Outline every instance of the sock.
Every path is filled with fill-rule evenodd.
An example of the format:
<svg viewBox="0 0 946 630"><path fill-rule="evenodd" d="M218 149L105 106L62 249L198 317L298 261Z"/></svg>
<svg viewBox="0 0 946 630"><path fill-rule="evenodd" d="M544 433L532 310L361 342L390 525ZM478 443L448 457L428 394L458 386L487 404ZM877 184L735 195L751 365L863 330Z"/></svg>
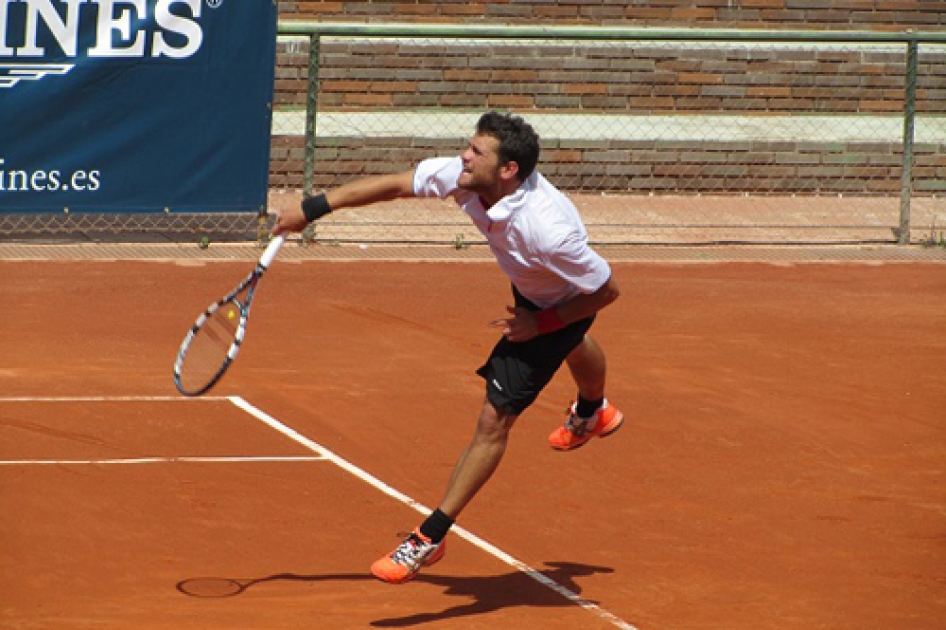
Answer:
<svg viewBox="0 0 946 630"><path fill-rule="evenodd" d="M444 538L455 521L448 516L439 509L436 509L421 525L419 529L421 534L430 540L435 544L440 543Z"/></svg>
<svg viewBox="0 0 946 630"><path fill-rule="evenodd" d="M587 400L579 395L577 400L576 411L579 418L588 419L594 417L596 411L598 411L602 406L604 402L604 398L593 400Z"/></svg>

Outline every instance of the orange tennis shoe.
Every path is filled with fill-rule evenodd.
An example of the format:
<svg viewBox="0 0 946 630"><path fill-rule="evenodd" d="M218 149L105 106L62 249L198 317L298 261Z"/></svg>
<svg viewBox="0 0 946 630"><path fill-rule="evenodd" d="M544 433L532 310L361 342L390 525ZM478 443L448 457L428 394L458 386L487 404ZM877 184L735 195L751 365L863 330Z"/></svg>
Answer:
<svg viewBox="0 0 946 630"><path fill-rule="evenodd" d="M383 557L371 565L371 571L374 576L383 581L394 584L400 584L411 580L423 566L430 566L441 560L445 554L445 540L436 545L416 528L392 554Z"/></svg>
<svg viewBox="0 0 946 630"><path fill-rule="evenodd" d="M573 403L567 411L568 417L563 425L551 433L549 437L549 444L553 449L563 451L574 450L584 445L593 437L606 437L614 433L622 426L624 419L623 413L605 400L604 406L597 411L592 419L582 419L577 414L577 403Z"/></svg>

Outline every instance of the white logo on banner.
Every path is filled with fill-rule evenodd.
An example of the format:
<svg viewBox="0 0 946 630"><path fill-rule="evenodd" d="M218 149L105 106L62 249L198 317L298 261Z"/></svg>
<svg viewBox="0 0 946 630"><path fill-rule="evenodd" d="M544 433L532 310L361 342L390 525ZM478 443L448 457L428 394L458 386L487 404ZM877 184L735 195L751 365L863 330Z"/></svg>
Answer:
<svg viewBox="0 0 946 630"><path fill-rule="evenodd" d="M62 64L52 63L48 64L38 63L0 63L0 88L11 88L21 81L37 81L49 75L65 75L75 66L71 64Z"/></svg>

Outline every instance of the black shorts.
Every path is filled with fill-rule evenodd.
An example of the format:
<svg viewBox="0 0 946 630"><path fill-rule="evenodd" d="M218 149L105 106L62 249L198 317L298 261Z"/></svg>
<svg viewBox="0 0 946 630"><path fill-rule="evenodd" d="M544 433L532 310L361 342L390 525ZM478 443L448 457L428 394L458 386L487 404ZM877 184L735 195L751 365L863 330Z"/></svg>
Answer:
<svg viewBox="0 0 946 630"><path fill-rule="evenodd" d="M476 371L486 381L488 398L495 407L507 413L519 415L534 402L540 393L551 380L569 354L581 343L594 321L595 315L572 323L557 331L535 337L525 342L512 342L504 337L497 343L485 364ZM524 297L513 287L516 306L535 311L541 310Z"/></svg>

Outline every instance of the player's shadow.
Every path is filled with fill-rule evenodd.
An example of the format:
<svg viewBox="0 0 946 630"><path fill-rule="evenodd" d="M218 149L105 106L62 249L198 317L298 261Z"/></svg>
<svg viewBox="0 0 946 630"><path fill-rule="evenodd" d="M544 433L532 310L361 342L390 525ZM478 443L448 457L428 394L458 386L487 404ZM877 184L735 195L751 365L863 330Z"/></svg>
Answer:
<svg viewBox="0 0 946 630"><path fill-rule="evenodd" d="M377 620L370 624L375 627L391 628L406 627L447 619L459 618L485 614L511 607L560 607L576 605L565 596L525 573L517 571L494 576L482 577L467 577L441 576L429 573L420 573L414 580L445 588L444 595L467 598L464 602L437 612L423 612L403 617ZM590 576L599 573L613 573L613 568L566 562L546 562L547 568L538 573L577 596L582 591L575 578ZM595 605L599 602L583 599L581 600Z"/></svg>
<svg viewBox="0 0 946 630"><path fill-rule="evenodd" d="M475 577L462 577L438 575L430 572L420 573L413 581L442 587L445 595L465 599L460 603L435 612L423 612L401 617L382 619L371 622L372 627L391 628L406 627L444 620L486 614L510 607L564 607L576 604L556 589L564 589L577 596L582 590L575 579L601 573L613 573L613 568L566 562L547 562L545 570L537 571L542 575L534 576L518 571L493 576ZM237 596L259 584L284 581L293 582L319 582L375 580L372 576L364 574L303 575L284 573L259 578L240 580L225 578L191 578L177 583L177 590L187 596L206 598L223 598ZM538 581L548 579L548 585ZM593 604L598 602L581 600Z"/></svg>

